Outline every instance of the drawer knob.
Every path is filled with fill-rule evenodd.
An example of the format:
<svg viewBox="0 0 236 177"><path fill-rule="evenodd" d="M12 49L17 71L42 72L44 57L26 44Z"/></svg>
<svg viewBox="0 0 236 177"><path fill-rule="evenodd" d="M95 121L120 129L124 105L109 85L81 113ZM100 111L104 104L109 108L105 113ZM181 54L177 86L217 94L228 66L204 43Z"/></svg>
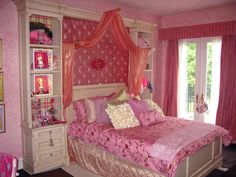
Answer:
<svg viewBox="0 0 236 177"><path fill-rule="evenodd" d="M50 137L50 141L49 146L54 146L54 143L52 139Z"/></svg>
<svg viewBox="0 0 236 177"><path fill-rule="evenodd" d="M53 154L50 154L50 156L53 156Z"/></svg>

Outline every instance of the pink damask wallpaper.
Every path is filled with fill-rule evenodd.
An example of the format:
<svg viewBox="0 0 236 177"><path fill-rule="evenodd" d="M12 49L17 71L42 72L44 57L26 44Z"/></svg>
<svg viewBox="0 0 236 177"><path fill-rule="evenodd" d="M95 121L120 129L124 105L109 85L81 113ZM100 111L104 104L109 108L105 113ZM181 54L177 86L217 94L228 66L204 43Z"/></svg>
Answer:
<svg viewBox="0 0 236 177"><path fill-rule="evenodd" d="M76 50L75 55L74 78L74 85L85 85L103 83L116 83L123 82L127 83L128 73L128 59L129 53L118 46L114 40L112 34L110 29L96 46L89 48L81 48ZM80 39L85 39L92 35L96 28L97 22L72 18L66 16L63 20L63 42L74 42Z"/></svg>

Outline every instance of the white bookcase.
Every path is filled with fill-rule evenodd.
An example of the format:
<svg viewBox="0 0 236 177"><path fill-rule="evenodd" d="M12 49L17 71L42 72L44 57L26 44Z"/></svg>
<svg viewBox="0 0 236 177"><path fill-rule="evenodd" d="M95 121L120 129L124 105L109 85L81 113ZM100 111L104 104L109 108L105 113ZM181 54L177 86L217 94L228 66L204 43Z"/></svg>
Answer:
<svg viewBox="0 0 236 177"><path fill-rule="evenodd" d="M145 72L145 76L146 78L151 84L153 87L153 60L155 52L155 48L153 46L153 33L155 26L156 25L151 24L137 23L137 27L132 28L131 27L129 31L132 39L137 45L138 46L142 48L151 48L151 51L148 57ZM141 95L142 98L147 99L152 99L152 92L150 92L150 89L146 88L143 91L143 93Z"/></svg>
<svg viewBox="0 0 236 177"><path fill-rule="evenodd" d="M56 168L66 163L66 124L63 117L62 92L62 23L62 15L57 12L58 7L51 4L38 3L37 1L27 0L15 0L17 7L19 18L20 53L21 89L21 106L22 118L21 125L22 129L23 163L23 168L32 174L33 174Z"/></svg>

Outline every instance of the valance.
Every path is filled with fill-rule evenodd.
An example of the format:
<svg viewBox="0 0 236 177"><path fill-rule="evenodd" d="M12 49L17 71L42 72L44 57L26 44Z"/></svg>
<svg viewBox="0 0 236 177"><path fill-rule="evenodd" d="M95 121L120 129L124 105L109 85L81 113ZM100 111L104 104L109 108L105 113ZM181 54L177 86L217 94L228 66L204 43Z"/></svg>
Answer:
<svg viewBox="0 0 236 177"><path fill-rule="evenodd" d="M159 31L159 39L162 40L169 40L180 39L197 38L204 37L219 36L232 35L236 35L236 21L230 21L226 22L222 22L206 24L195 25L189 26L177 27L161 29Z"/></svg>

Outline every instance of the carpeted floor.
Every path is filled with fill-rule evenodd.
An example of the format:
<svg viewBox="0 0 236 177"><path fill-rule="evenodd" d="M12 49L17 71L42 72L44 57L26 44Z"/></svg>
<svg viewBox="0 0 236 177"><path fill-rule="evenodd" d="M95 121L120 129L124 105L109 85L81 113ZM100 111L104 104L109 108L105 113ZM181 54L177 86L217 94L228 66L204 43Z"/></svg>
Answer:
<svg viewBox="0 0 236 177"><path fill-rule="evenodd" d="M19 176L17 177L73 177L73 176L63 170L64 169L58 168L60 169L57 169L47 172L37 174L33 175L28 174L27 172L23 170L19 170Z"/></svg>
<svg viewBox="0 0 236 177"><path fill-rule="evenodd" d="M216 169L210 173L207 177L236 177L236 144L232 144L228 147L224 147L223 150L223 158L224 156L223 163L223 167L229 169L228 171L224 172Z"/></svg>
<svg viewBox="0 0 236 177"><path fill-rule="evenodd" d="M236 177L236 163L235 165L231 167L228 171L225 172L218 170L217 169L210 173L207 177Z"/></svg>

